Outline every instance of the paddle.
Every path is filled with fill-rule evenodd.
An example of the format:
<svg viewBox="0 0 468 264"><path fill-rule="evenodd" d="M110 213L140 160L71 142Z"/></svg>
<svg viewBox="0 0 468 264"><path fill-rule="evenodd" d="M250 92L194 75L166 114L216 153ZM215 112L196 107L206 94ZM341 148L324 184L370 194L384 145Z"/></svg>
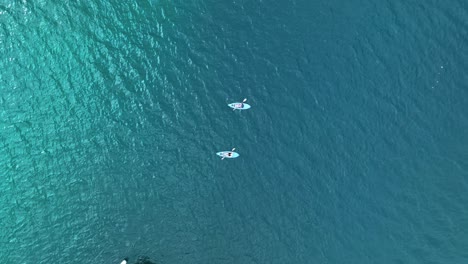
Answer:
<svg viewBox="0 0 468 264"><path fill-rule="evenodd" d="M234 148L230 151L232 152L236 149ZM222 159L223 161L225 158L225 156L223 156Z"/></svg>

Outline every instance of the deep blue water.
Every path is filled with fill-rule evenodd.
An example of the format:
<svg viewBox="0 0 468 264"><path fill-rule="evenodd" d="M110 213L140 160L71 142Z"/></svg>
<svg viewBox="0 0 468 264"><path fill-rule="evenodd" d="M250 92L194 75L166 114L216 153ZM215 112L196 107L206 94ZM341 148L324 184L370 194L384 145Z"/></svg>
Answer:
<svg viewBox="0 0 468 264"><path fill-rule="evenodd" d="M97 0L87 1L0 1L0 258L6 263L119 263L123 257L145 255L160 263L331 263L428 263L455 264L468 262L468 76L468 2L461 0L446 1L294 0L264 1L183 0L137 1ZM248 98L251 110L232 112L226 104ZM221 161L214 153L235 147L240 158Z"/></svg>

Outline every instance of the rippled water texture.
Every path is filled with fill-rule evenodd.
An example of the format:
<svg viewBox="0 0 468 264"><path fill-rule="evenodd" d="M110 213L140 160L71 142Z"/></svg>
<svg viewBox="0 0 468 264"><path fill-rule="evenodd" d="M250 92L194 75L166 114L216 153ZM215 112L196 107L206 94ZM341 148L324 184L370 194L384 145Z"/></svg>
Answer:
<svg viewBox="0 0 468 264"><path fill-rule="evenodd" d="M468 2L462 0L444 1L297 0L261 1L231 0L119 1L115 0L65 1L0 1L0 258L6 263L118 263L121 258L146 255L162 263L362 263L427 263L456 264L468 262L468 135L468 77ZM214 153L236 147L240 158L221 161ZM251 110L231 111L226 104L248 98Z"/></svg>

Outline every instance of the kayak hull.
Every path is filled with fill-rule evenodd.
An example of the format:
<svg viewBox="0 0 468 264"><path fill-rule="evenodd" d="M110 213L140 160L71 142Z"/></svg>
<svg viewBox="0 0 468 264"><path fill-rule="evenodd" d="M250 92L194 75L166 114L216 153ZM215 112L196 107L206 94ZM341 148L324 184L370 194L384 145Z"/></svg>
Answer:
<svg viewBox="0 0 468 264"><path fill-rule="evenodd" d="M227 151L224 151L216 153L218 156L226 158L236 158L240 156L237 152ZM225 155L230 152L231 153L233 154L230 156Z"/></svg>
<svg viewBox="0 0 468 264"><path fill-rule="evenodd" d="M240 104L242 103L231 103L229 104L228 105L228 106L234 109L239 110L246 110L250 108L252 107L249 104L243 103L243 107L241 108L235 106Z"/></svg>

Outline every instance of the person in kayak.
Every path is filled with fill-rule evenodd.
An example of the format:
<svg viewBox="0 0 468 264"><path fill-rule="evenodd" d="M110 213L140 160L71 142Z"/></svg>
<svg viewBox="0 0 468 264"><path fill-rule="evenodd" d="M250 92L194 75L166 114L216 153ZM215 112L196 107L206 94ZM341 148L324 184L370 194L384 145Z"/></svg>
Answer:
<svg viewBox="0 0 468 264"><path fill-rule="evenodd" d="M135 263L136 264L156 264L150 260L149 257L144 256L140 256ZM128 258L124 258L120 264L128 264Z"/></svg>

